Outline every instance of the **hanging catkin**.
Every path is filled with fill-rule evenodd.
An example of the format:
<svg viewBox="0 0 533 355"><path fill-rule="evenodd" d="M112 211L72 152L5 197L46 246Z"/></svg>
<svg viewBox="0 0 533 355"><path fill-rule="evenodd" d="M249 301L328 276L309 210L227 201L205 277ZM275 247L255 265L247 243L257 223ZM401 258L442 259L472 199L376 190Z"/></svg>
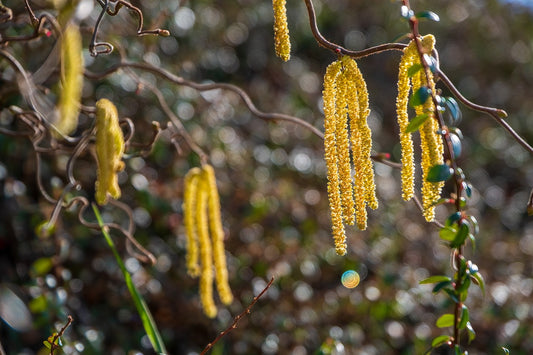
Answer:
<svg viewBox="0 0 533 355"><path fill-rule="evenodd" d="M286 0L272 0L274 16L274 31L275 49L276 55L286 61L290 60L290 51L291 47L287 20L286 9Z"/></svg>
<svg viewBox="0 0 533 355"><path fill-rule="evenodd" d="M435 92L435 85L431 71L427 80L426 71L422 69L414 73L410 79L407 72L415 65L420 65L420 57L414 40L413 39L406 49L400 63L398 86L397 111L397 117L400 130L400 140L402 148L402 182L403 198L408 201L414 194L414 169L413 146L410 133L405 131L409 123L407 112L409 91L412 87L413 94L422 87L427 87L431 92ZM444 182L429 182L426 178L428 173L432 166L443 164L443 156L444 148L442 138L437 132L439 128L435 116L435 107L432 99L427 99L423 104L415 106L415 110L417 117L427 113L428 117L419 129L421 143L422 197L423 213L426 220L430 221L434 220L435 212L435 203L439 200ZM430 53L434 50L435 40L433 35L426 35L420 39L424 53Z"/></svg>
<svg viewBox="0 0 533 355"><path fill-rule="evenodd" d="M198 184L201 174L201 169L197 168L193 168L185 175L184 186L184 210L187 211L184 216L184 223L186 231L187 241L187 246L186 263L188 274L192 277L196 277L200 275L200 268L198 262L198 240L195 221L196 223L195 213L187 213L190 211L195 211L196 207L197 194L198 190Z"/></svg>
<svg viewBox="0 0 533 355"><path fill-rule="evenodd" d="M121 160L124 152L124 140L122 131L120 128L117 109L113 103L107 99L101 99L96 104L96 148L98 169L97 170L97 178L95 186L96 190L96 200L98 204L102 205L106 204L109 196L115 199L119 198L122 193L118 184L118 178L117 174L124 169L124 162Z"/></svg>
<svg viewBox="0 0 533 355"><path fill-rule="evenodd" d="M220 203L214 170L211 166L206 164L203 168L203 177L205 180L208 191L208 202L209 222L213 248L213 259L215 267L215 275L218 293L223 304L228 305L234 300L228 282L228 274L225 254L224 241L224 233L221 220L220 209Z"/></svg>
<svg viewBox="0 0 533 355"><path fill-rule="evenodd" d="M185 177L184 206L184 221L187 238L187 268L190 275L195 276L200 275L200 295L203 311L210 318L216 317L217 311L213 298L213 279L215 279L218 293L223 304L228 305L234 300L228 281L228 274L224 244L224 233L221 220L219 197L214 170L210 165L206 164L201 168L192 168ZM198 262L198 246L200 257L200 266Z"/></svg>
<svg viewBox="0 0 533 355"><path fill-rule="evenodd" d="M366 206L376 209L378 204L375 192L374 174L370 155L371 151L371 132L366 120L369 114L368 94L365 82L355 62L352 58L346 56L329 65L324 76L324 87L323 94L325 121L324 147L328 178L328 193L332 224L332 232L337 253L341 255L346 254L346 239L343 221L350 225L356 222L359 229L364 230L367 225L367 215ZM350 156L354 166L355 186L352 182L352 168L350 164Z"/></svg>
<svg viewBox="0 0 533 355"><path fill-rule="evenodd" d="M62 35L61 42L61 73L62 85L59 96L58 106L58 118L55 127L58 131L56 136L67 136L75 130L78 124L78 118L80 107L80 102L83 84L83 72L84 68L82 52L82 41L79 29L76 25L69 24Z"/></svg>

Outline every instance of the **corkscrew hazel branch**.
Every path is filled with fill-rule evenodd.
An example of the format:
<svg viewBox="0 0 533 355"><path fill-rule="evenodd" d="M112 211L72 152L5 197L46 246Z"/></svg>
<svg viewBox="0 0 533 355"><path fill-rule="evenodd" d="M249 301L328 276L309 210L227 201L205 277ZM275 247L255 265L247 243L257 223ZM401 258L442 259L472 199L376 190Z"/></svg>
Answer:
<svg viewBox="0 0 533 355"><path fill-rule="evenodd" d="M95 57L101 54L108 54L112 52L114 48L113 45L108 42L97 42L96 39L99 27L103 18L106 13L111 16L116 16L122 7L126 7L134 12L138 15L137 36L152 35L159 35L165 37L170 35L170 31L162 29L143 30L144 22L144 17L141 10L137 7L126 1L122 0L98 0L98 2L102 8L94 27L93 33L89 47L90 54ZM109 8L110 3L115 3L114 9ZM99 49L99 47L103 47L103 49Z"/></svg>
<svg viewBox="0 0 533 355"><path fill-rule="evenodd" d="M86 71L85 76L91 79L100 79L110 75L122 68L134 68L153 73L175 84L190 87L199 91L206 91L219 89L233 92L238 95L252 113L256 116L266 121L285 121L294 123L308 129L319 138L323 138L323 133L311 124L297 117L279 113L269 113L259 110L245 91L237 86L225 83L213 83L203 84L188 80L178 76L164 69L154 66L150 64L141 62L137 63L133 62L122 62L100 73L93 73Z"/></svg>

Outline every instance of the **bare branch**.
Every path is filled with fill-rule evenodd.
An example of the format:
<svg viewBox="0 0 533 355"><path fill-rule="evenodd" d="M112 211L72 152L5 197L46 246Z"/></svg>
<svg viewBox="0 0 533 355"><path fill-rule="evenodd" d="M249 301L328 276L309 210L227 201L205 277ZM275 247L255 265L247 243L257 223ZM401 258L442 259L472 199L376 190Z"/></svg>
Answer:
<svg viewBox="0 0 533 355"><path fill-rule="evenodd" d="M206 91L220 89L234 92L238 95L253 114L262 119L268 121L287 121L304 127L308 129L317 136L323 139L323 133L319 130L309 123L297 117L279 113L267 113L258 109L245 91L237 86L225 83L214 83L202 84L188 80L173 74L168 71L147 63L122 62L110 68L103 72L97 74L86 71L85 76L92 79L100 79L112 74L122 68L135 68L153 73L169 81L179 85L187 86L199 91Z"/></svg>
<svg viewBox="0 0 533 355"><path fill-rule="evenodd" d="M246 314L250 314L252 308L255 304L266 292L270 287L274 280L273 276L266 286L253 300L250 304L244 311L234 318L233 323L216 337L212 342L208 344L200 354L201 355L205 355L218 341L232 330L236 328L238 323Z"/></svg>
<svg viewBox="0 0 533 355"><path fill-rule="evenodd" d="M332 51L337 54L349 56L355 58L360 58L390 50L402 51L406 46L405 44L397 43L388 43L369 48L359 51L352 51L332 42L328 41L320 32L317 25L315 9L311 0L304 0L308 12L310 25L312 33L319 45Z"/></svg>
<svg viewBox="0 0 533 355"><path fill-rule="evenodd" d="M465 98L461 93L454 85L451 81L443 72L439 70L438 73L440 78L458 100L471 109L476 111L485 113L489 115L500 125L511 134L512 137L525 149L533 155L533 147L524 140L503 118L507 117L507 114L505 110L490 107L482 106L474 103Z"/></svg>

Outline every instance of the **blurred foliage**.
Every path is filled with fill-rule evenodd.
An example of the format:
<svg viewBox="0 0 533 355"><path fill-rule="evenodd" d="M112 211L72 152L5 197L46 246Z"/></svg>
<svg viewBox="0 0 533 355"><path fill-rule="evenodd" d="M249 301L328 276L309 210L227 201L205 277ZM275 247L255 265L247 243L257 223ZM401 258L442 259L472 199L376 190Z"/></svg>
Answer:
<svg viewBox="0 0 533 355"><path fill-rule="evenodd" d="M158 87L196 141L208 153L217 175L223 210L230 282L236 301L211 321L201 313L196 281L187 276L185 265L185 238L182 220L182 181L188 169L199 164L198 157L178 141L184 151L178 154L168 135L161 136L150 156L130 158L120 176L122 200L133 209L137 228L135 237L158 257L155 267L144 266L125 252L123 240L113 235L134 282L146 300L170 354L198 353L241 312L274 275L275 283L236 328L214 347L212 354L422 354L439 331L434 325L439 316L452 311L451 304L444 296L431 294L432 285L417 284L431 275L446 274L449 268L449 249L439 240L438 229L425 223L414 203L402 203L398 171L376 163L379 209L370 213L368 232L348 229L348 256L337 257L331 240L322 141L303 128L286 123L266 123L253 116L233 94L215 91L201 93L166 82L139 70L137 76ZM53 207L41 197L35 183L35 160L29 141L0 135L0 313L0 339L8 354L45 354L44 341L61 327L69 313L75 320L61 339L66 354L149 354L153 352L118 266L103 237L79 224L75 213L64 210L49 237L37 237L35 229L50 217ZM270 1L132 1L144 12L146 28L169 28L171 37L135 36L136 17L125 10L103 20L98 38L111 42L118 50L108 56L90 57L87 46L99 9L96 1L80 0L76 13L83 31L85 64L91 72L101 72L119 60L119 50L129 61L146 61L191 80L229 82L243 87L262 110L293 114L322 129L321 94L323 71L335 57L318 47L311 34L303 1L288 2L288 16L293 50L290 61L284 64L274 55ZM470 354L498 353L503 345L513 354L533 353L533 277L533 225L525 213L533 167L527 153L490 118L462 107L463 153L459 163L474 186L468 212L480 221L476 251L468 250L488 285L485 297L474 287L467 303L477 337L468 348ZM533 11L517 2L489 0L412 0L413 9L435 11L442 21L421 23L421 32L435 34L442 68L466 97L481 104L503 108L509 113L508 122L529 141L533 141L533 102L529 97L533 81ZM319 26L326 37L353 50L393 41L409 30L399 14L399 4L390 0L362 1L315 1ZM400 159L394 106L399 53L387 52L357 61L368 83L372 111L370 119L375 151L391 152L394 160ZM145 142L151 121L167 122L151 91L137 85L126 69L101 80L85 80L82 103L89 106L105 96L117 105L120 116L133 118L137 128L134 141ZM34 41L10 43L9 48L31 73L38 69L57 39L42 37ZM24 103L16 87L7 84L14 73L0 60L0 125L11 129L18 127L5 107ZM57 198L65 184L65 156L47 155L41 172L46 190ZM87 153L76 164L75 175L89 196L94 195L95 160ZM1 33L18 34L31 32L22 1L2 1L16 16L15 26L0 25ZM347 270L356 270L362 279L356 288L343 287L340 276ZM111 207L102 208L103 220L119 222L124 218ZM50 1L31 1L37 11L50 8ZM442 206L436 212L441 221L449 214ZM80 125L90 127L91 118L81 115ZM57 74L44 84L54 89Z"/></svg>

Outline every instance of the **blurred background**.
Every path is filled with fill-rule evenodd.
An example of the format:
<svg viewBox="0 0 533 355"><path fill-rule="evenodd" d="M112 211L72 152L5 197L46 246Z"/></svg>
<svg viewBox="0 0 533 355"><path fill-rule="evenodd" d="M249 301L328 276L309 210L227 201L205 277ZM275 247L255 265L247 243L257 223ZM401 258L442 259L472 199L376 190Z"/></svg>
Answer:
<svg viewBox="0 0 533 355"><path fill-rule="evenodd" d="M220 306L215 320L203 316L198 295L198 280L188 277L185 266L186 240L183 225L183 176L200 161L182 141L178 153L168 134L161 137L148 157L131 157L120 175L123 202L132 207L136 224L135 237L157 256L155 267L143 265L125 251L123 235L113 234L130 273L146 299L171 354L197 354L239 315L273 276L275 282L245 318L213 348L212 354L423 354L434 337L443 333L433 325L439 316L452 310L452 303L444 296L431 294L432 285L419 285L418 281L435 274L450 274L450 249L441 243L436 226L426 223L413 202L402 202L398 171L377 162L375 168L380 209L370 212L367 232L348 227L348 254L337 257L331 236L322 141L302 127L287 123L269 124L252 115L235 94L219 91L200 92L166 82L147 72L134 71L144 81L156 86L199 146L207 152L215 168L222 205L230 283L236 300L228 307ZM36 185L35 155L28 139L0 135L0 337L7 354L47 354L42 342L72 314L74 321L63 337L66 354L153 354L151 347L113 255L101 235L79 224L76 211L63 211L51 238L37 238L34 228L50 218L53 207L43 199ZM131 62L145 61L196 82L229 82L246 90L261 110L295 115L323 130L321 92L324 69L336 56L318 46L311 33L303 0L287 2L292 49L291 60L285 64L274 54L272 5L270 1L242 0L232 2L163 0L155 2L131 1L144 12L146 28L169 28L171 37L135 36L137 16L124 8L116 17L104 16L97 39L111 42ZM466 302L477 337L467 348L470 354L500 354L502 345L515 354L533 354L533 224L525 211L533 179L532 157L489 117L460 105L462 111L463 153L458 162L474 187L467 211L478 219L480 228L475 251L467 247L466 253L479 267L487 286L485 295L474 285ZM506 120L529 142L533 142L533 102L530 89L533 85L533 10L528 1L494 0L412 0L414 11L432 10L440 16L441 22L422 22L420 32L435 34L442 69L466 97L479 104L505 109L510 115ZM360 1L314 1L320 29L328 39L354 51L395 40L408 32L408 25L400 16L400 2L388 0ZM393 161L399 160L398 130L395 118L396 85L400 52L387 52L357 60L369 88L374 151L390 153ZM130 117L137 127L133 141L146 143L151 121L168 122L153 93L124 70L100 80L85 79L82 102L89 107L104 96L116 103L121 117ZM108 56L90 57L87 48L100 7L94 0L80 0L74 15L83 30L85 67L96 74L120 61L118 50ZM11 42L7 48L31 73L39 69L57 38L44 36L29 42ZM14 83L14 71L0 59L0 124L7 129L21 128L6 108L13 104L26 107ZM47 192L58 198L64 186L67 154L43 154L42 176ZM88 151L79 158L74 174L84 188L77 193L93 199L96 162ZM18 35L32 32L22 1L2 1L13 10L16 21L0 25L3 34ZM362 279L356 288L343 287L341 276L348 270L355 270ZM126 217L111 206L102 209L106 220L121 223ZM57 14L51 1L31 1L35 10ZM46 94L55 101L58 70L43 86L53 89ZM80 127L91 127L92 117L80 115ZM451 211L439 206L437 218L442 222Z"/></svg>

